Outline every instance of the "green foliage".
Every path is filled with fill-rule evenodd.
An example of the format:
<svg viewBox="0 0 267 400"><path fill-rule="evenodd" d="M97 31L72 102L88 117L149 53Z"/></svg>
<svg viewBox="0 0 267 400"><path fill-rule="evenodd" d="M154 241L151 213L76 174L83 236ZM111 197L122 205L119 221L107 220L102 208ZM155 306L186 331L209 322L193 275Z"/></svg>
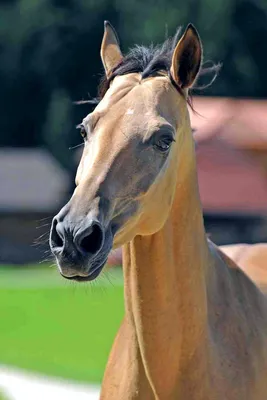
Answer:
<svg viewBox="0 0 267 400"><path fill-rule="evenodd" d="M72 284L63 280L56 270L35 268L19 269L10 268L0 269L0 311L1 319L0 342L0 363L18 367L52 376L59 376L68 379L91 382L101 382L109 351L123 316L123 287L120 279L115 277L114 271L110 277L112 284L102 278L94 286L79 284Z"/></svg>
<svg viewBox="0 0 267 400"><path fill-rule="evenodd" d="M54 153L63 165L73 168L68 147L80 144L80 138L74 127L90 110L89 106L74 106L73 101L87 98L96 95L99 78L103 71L100 61L99 50L103 32L103 22L106 18L111 21L119 33L124 51L135 43L161 42L168 35L174 34L178 26L193 22L197 27L203 40L205 59L223 62L223 69L217 82L203 94L209 95L265 97L267 84L267 55L266 51L267 33L267 0L159 0L155 1L127 0L12 0L0 2L0 50L1 54L0 73L1 96L0 145L17 146L30 146L45 145Z"/></svg>

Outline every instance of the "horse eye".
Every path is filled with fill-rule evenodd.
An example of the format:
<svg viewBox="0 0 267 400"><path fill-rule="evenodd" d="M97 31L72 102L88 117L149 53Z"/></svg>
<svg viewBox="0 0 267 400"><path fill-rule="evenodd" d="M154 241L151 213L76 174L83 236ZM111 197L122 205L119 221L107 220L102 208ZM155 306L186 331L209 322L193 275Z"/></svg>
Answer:
<svg viewBox="0 0 267 400"><path fill-rule="evenodd" d="M87 132L84 125L82 124L78 124L76 127L76 129L79 129L80 131L81 136L85 139L87 136Z"/></svg>
<svg viewBox="0 0 267 400"><path fill-rule="evenodd" d="M82 125L80 125L80 132L81 136L85 139L87 137L87 133L85 127Z"/></svg>
<svg viewBox="0 0 267 400"><path fill-rule="evenodd" d="M171 145L174 140L173 137L167 136L165 137L163 137L156 141L156 143L154 145L155 148L161 152L164 153L168 151Z"/></svg>

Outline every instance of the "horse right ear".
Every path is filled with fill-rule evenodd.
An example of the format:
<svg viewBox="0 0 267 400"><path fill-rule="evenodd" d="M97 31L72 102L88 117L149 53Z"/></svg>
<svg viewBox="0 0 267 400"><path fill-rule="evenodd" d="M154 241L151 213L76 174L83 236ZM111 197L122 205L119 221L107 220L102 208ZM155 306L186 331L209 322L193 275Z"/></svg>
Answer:
<svg viewBox="0 0 267 400"><path fill-rule="evenodd" d="M101 49L100 53L103 65L105 69L106 75L108 77L113 69L122 61L123 57L120 49L119 42L115 29L112 26L108 21L104 21L104 35L102 40Z"/></svg>
<svg viewBox="0 0 267 400"><path fill-rule="evenodd" d="M170 70L171 75L174 80L182 89L186 89L191 87L194 83L200 70L202 62L202 46L200 38L196 29L192 24L189 24L184 34L179 41L174 51L172 58L172 62Z"/></svg>

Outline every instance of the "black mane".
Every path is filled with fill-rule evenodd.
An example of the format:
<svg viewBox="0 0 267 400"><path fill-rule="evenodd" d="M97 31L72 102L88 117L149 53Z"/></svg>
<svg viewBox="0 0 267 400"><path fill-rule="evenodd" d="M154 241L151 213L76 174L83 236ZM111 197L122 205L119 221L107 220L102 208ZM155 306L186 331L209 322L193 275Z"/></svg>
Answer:
<svg viewBox="0 0 267 400"><path fill-rule="evenodd" d="M110 75L108 78L104 75L99 86L98 91L99 97L91 100L77 102L76 104L83 104L87 103L96 104L103 98L109 87L112 81L115 77L132 73L140 73L143 79L144 78L155 76L165 72L170 78L173 84L182 96L184 95L181 89L172 78L170 74L170 70L173 52L180 37L181 28L180 27L175 35L176 36L166 39L162 45L155 45L151 44L149 47L137 45L135 45L116 67L112 70ZM204 67L203 64L198 75L198 79L204 76L210 75L211 77L207 83L201 86L197 86L195 82L193 89L204 89L210 86L215 80L221 67L221 64L213 64L209 67ZM191 96L188 96L187 101L191 108L192 108Z"/></svg>
<svg viewBox="0 0 267 400"><path fill-rule="evenodd" d="M142 78L146 78L158 75L163 72L167 73L170 77L172 83L181 94L183 94L180 87L173 81L170 74L170 70L173 52L180 37L181 28L180 27L174 37L168 39L161 45L151 45L148 47L137 45L135 45L116 67L111 72L109 77L104 76L99 87L99 96L101 100L103 98L110 85L110 84L115 77L132 73L141 73ZM211 85L218 75L221 65L219 64L214 64L210 67L202 67L198 76L199 78L204 75L211 74L212 77L208 83L200 87L195 86L191 89L203 89ZM189 98L188 102L191 105Z"/></svg>

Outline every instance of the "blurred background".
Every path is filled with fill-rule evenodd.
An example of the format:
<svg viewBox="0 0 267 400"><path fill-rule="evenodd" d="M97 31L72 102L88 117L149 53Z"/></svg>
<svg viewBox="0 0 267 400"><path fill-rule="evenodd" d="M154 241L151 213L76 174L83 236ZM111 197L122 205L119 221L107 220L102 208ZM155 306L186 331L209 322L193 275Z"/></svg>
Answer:
<svg viewBox="0 0 267 400"><path fill-rule="evenodd" d="M100 384L111 344L123 314L123 288L120 268L114 268L93 287L65 283L59 278L55 268L48 268L51 264L47 240L51 218L69 198L74 188L74 178L81 152L82 139L75 127L92 108L89 104L75 105L76 101L88 99L97 95L97 87L103 72L99 54L103 31L103 21L107 19L114 25L120 37L123 51L136 44L158 43L174 33L179 25L185 26L191 21L197 28L203 41L205 61L223 62L221 73L213 85L204 91L194 91L193 105L199 114L190 113L196 142L200 189L207 231L217 244L267 242L267 0L166 0L154 1L126 0L0 0L0 111L0 351L0 365L88 383ZM0 389L8 379L5 370L0 368ZM17 395L8 393L15 398L22 399L22 391Z"/></svg>

